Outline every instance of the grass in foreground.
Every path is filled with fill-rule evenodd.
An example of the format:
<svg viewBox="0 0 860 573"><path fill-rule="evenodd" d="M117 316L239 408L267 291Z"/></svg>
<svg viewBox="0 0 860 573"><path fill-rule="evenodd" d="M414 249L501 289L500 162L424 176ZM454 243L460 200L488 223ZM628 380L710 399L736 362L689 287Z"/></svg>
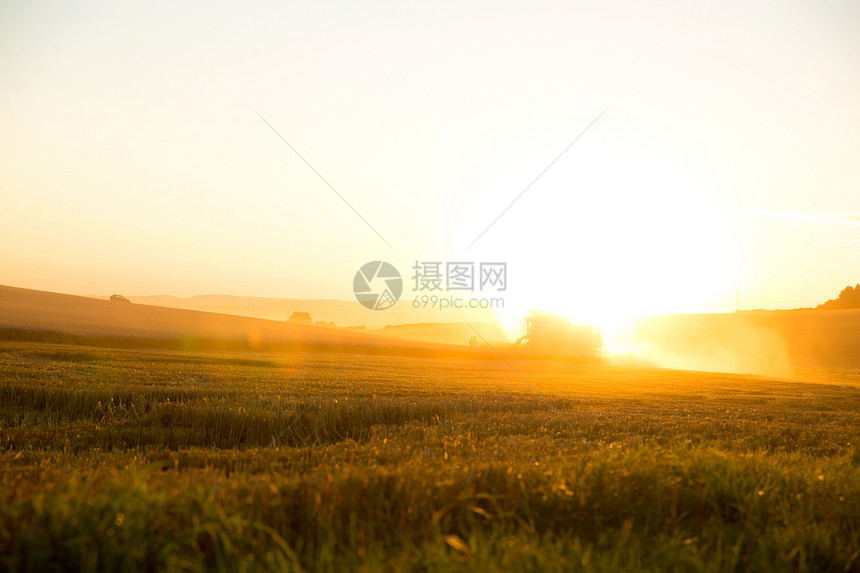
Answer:
<svg viewBox="0 0 860 573"><path fill-rule="evenodd" d="M119 350L8 342L0 345L0 566L12 570L632 570L731 570L860 571L860 391L845 382L818 384L699 373L576 367L541 363L515 364L523 380L501 363L363 357L344 373L353 356L217 354Z"/></svg>

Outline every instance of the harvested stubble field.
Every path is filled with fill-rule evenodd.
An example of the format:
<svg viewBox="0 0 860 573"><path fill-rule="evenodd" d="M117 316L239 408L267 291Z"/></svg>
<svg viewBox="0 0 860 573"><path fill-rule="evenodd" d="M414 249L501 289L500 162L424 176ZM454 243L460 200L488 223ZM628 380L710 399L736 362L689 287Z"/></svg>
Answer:
<svg viewBox="0 0 860 573"><path fill-rule="evenodd" d="M160 570L455 570L856 571L860 569L860 401L856 376L843 373L780 380L746 376L527 361L513 363L516 373L503 362L328 354L216 353L118 349L0 341L0 568L7 570L155 571Z"/></svg>

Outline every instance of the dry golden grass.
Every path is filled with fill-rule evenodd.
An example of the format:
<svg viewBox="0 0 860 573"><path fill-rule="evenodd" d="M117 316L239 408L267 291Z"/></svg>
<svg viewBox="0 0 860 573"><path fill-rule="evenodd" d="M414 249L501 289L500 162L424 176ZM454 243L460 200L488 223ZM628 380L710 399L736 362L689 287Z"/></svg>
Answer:
<svg viewBox="0 0 860 573"><path fill-rule="evenodd" d="M328 354L220 353L127 350L16 342L0 343L0 437L0 564L10 570L573 570L848 571L857 568L860 546L860 391L847 373L822 384L742 376L526 361L514 363L515 373L503 362Z"/></svg>

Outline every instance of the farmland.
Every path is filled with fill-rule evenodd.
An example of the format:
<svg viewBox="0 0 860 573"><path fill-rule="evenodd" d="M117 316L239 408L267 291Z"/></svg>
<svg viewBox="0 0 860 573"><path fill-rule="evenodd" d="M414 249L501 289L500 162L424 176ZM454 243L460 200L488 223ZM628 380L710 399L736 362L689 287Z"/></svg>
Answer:
<svg viewBox="0 0 860 573"><path fill-rule="evenodd" d="M819 372L784 379L572 363L420 358L329 353L219 352L123 349L34 342L0 341L0 569L17 570L569 570L848 571L860 569L860 393L854 371Z"/></svg>

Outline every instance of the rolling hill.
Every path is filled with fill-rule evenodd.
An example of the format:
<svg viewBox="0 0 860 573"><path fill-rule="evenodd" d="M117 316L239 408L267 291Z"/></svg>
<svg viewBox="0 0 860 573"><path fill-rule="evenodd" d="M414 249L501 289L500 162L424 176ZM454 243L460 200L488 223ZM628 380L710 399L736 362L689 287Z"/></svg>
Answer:
<svg viewBox="0 0 860 573"><path fill-rule="evenodd" d="M203 339L235 342L249 348L280 346L293 350L305 348L319 350L361 351L373 343L379 335L361 332L297 324L242 316L130 303L115 302L93 298L5 286L0 286L0 327L33 331L48 331L83 337L146 338L172 340ZM419 342L396 337L386 332L373 346L374 350L441 353L465 351L465 347Z"/></svg>
<svg viewBox="0 0 860 573"><path fill-rule="evenodd" d="M404 298L393 307L382 312L366 309L354 300L322 299L299 299L237 296L233 295L197 295L189 297L178 297L166 295L127 296L134 303L174 308L180 308L282 321L287 319L294 312L308 312L314 321L322 320L335 323L338 327L365 326L369 329L378 329L386 326L423 323L477 322L493 322L494 318L492 310L482 309L461 310L447 309L443 312L420 308L413 308L411 301Z"/></svg>

